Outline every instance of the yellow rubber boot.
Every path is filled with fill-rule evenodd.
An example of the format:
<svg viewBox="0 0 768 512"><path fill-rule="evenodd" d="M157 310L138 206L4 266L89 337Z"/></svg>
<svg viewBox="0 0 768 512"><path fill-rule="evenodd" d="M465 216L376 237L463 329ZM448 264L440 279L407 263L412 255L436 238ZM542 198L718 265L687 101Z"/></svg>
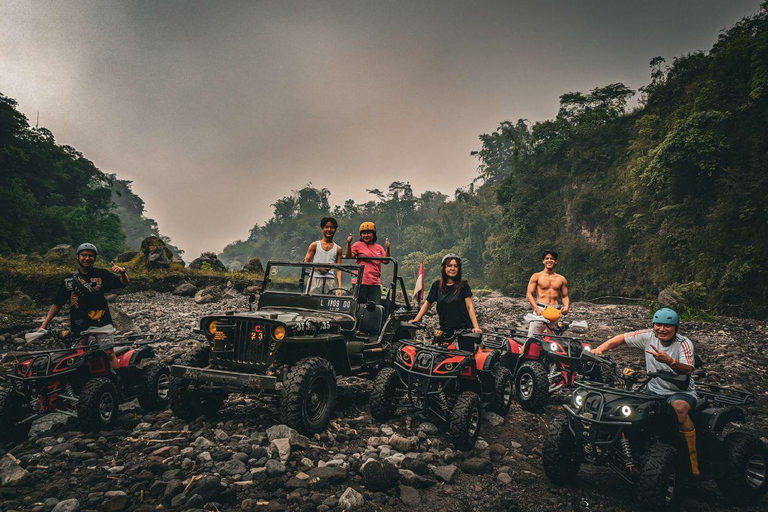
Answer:
<svg viewBox="0 0 768 512"><path fill-rule="evenodd" d="M695 429L690 431L681 431L681 432L685 438L688 448L692 472L693 475L697 477L701 474L699 472L698 463L696 441L696 433Z"/></svg>

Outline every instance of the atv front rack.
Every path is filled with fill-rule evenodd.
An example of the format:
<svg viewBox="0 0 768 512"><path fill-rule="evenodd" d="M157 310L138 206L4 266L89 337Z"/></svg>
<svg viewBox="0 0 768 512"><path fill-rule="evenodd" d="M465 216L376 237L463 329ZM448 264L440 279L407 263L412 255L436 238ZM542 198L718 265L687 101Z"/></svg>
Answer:
<svg viewBox="0 0 768 512"><path fill-rule="evenodd" d="M424 377L446 379L453 379L458 378L460 373L458 365L456 370L449 374L434 375L434 370L445 359L437 356L453 357L458 356L471 359L473 358L473 353L457 349L451 349L419 341L411 340L399 340L399 344L413 347L420 353L427 352L431 354L429 366L418 366L422 371L409 368L397 361L394 362L400 369L408 373ZM417 361L414 361L413 367L417 367Z"/></svg>
<svg viewBox="0 0 768 512"><path fill-rule="evenodd" d="M711 402L732 406L739 406L754 402L754 397L751 393L741 390L721 386L716 384L702 383L695 383L696 393L706 398Z"/></svg>

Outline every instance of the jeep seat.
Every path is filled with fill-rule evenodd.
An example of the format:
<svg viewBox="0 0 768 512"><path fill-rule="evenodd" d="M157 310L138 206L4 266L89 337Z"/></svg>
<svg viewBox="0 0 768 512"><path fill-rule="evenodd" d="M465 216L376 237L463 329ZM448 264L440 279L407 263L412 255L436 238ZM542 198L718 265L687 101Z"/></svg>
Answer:
<svg viewBox="0 0 768 512"><path fill-rule="evenodd" d="M380 332L384 315L384 307L380 305L376 305L373 311L369 311L364 303L358 306L357 315L357 330L362 333L369 334L377 334Z"/></svg>

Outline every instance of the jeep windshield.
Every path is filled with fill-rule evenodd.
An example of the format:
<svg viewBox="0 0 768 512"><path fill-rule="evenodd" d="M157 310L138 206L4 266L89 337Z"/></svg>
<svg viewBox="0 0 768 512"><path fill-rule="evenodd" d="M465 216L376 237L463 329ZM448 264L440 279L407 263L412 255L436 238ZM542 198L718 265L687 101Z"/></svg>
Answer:
<svg viewBox="0 0 768 512"><path fill-rule="evenodd" d="M353 280L357 275L360 267L356 265L326 265L307 263L293 263L271 262L267 265L262 293L290 294L319 297L326 296L353 298L357 295L357 284L353 284Z"/></svg>

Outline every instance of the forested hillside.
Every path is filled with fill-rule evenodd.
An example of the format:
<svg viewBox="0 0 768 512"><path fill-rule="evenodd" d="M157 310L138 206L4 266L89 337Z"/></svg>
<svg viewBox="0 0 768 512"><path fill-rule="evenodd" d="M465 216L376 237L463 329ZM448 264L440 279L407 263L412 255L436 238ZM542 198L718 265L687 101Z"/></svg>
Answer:
<svg viewBox="0 0 768 512"><path fill-rule="evenodd" d="M530 273L538 268L542 248L553 247L561 253L560 269L570 280L573 297L581 300L606 295L652 297L668 287L685 295L689 307L714 312L759 316L768 313L768 79L768 20L765 3L760 12L721 34L713 49L676 58L669 63L659 56L651 61L651 81L640 90L640 106L630 111L626 105L636 92L619 83L561 95L557 118L537 123L503 121L495 132L480 136L478 179L466 189L459 189L452 200L431 191L416 197L407 183L392 183L387 191L371 190L374 200L360 205L348 200L342 207L329 208L330 190L309 186L277 201L274 206L274 217L263 226L255 226L247 240L228 245L221 256L230 262L245 262L248 257L301 259L308 243L318 238L317 222L324 214L333 213L341 223L339 242L363 220L373 220L392 242L394 252L405 264L406 272L413 273L419 261L426 261L434 278L440 255L452 250L465 257L467 273L475 283L522 295Z"/></svg>
<svg viewBox="0 0 768 512"><path fill-rule="evenodd" d="M113 256L127 248L137 249L143 237L159 234L155 221L144 216L144 202L130 190L130 181L119 180L113 175L105 175L78 151L70 146L56 144L53 133L44 128L31 128L25 116L17 110L17 101L0 94L0 203L2 211L0 215L0 254L37 252L44 253L53 246L62 243L76 245L86 240L95 243L106 257Z"/></svg>

